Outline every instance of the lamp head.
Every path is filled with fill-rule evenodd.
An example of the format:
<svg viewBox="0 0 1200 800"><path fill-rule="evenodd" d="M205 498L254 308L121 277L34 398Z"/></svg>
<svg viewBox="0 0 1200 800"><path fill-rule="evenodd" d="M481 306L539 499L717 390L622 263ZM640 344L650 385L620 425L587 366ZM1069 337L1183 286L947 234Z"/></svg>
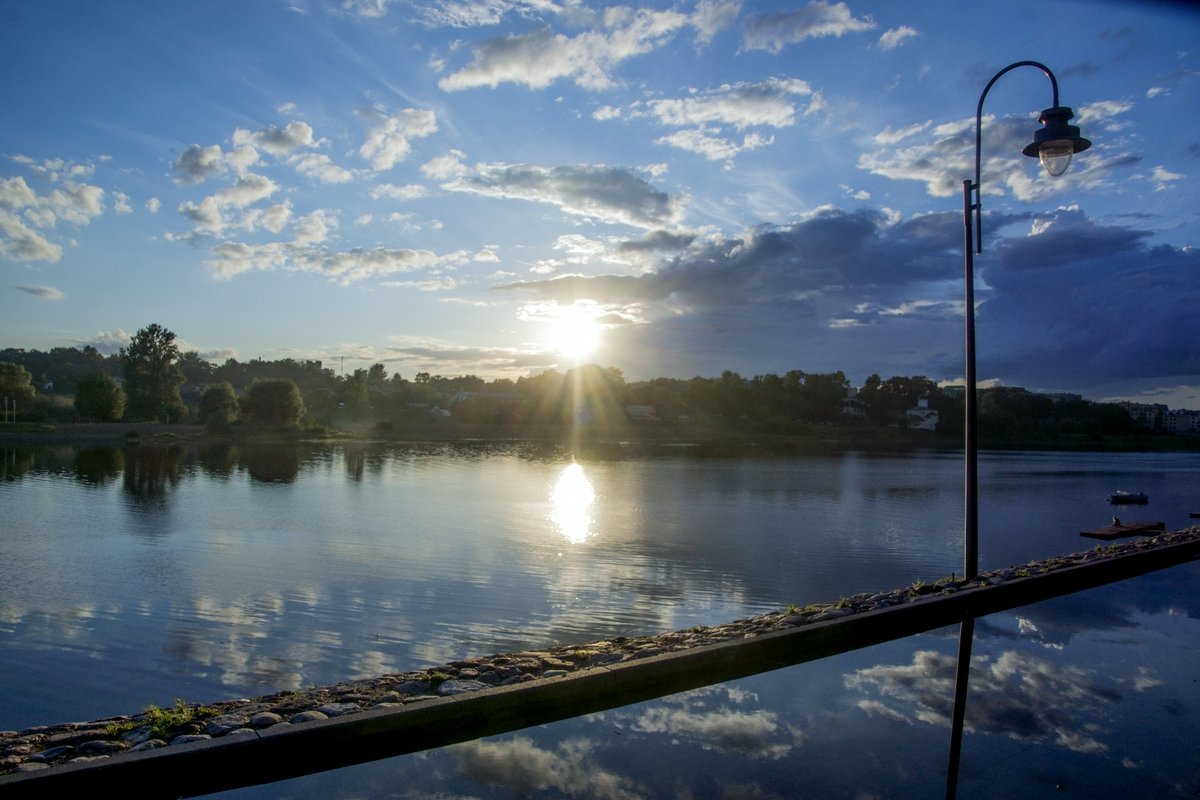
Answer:
<svg viewBox="0 0 1200 800"><path fill-rule="evenodd" d="M1091 146L1091 141L1080 136L1079 128L1067 123L1074 115L1070 107L1056 106L1042 111L1039 120L1044 126L1035 132L1033 142L1025 147L1022 152L1026 156L1039 158L1043 166L1051 176L1058 176L1064 173L1069 165L1073 154L1084 151Z"/></svg>

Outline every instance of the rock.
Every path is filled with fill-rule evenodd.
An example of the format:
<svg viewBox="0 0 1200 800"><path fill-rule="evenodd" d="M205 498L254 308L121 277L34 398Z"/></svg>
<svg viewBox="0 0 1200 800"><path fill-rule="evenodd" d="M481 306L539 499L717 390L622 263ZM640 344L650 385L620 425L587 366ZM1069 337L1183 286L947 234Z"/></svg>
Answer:
<svg viewBox="0 0 1200 800"><path fill-rule="evenodd" d="M203 729L203 733L213 737L217 737L225 735L232 731L245 726L249 721L245 716L239 715L233 716L219 717L209 721Z"/></svg>
<svg viewBox="0 0 1200 800"><path fill-rule="evenodd" d="M173 745L185 744L200 741L210 740L213 738L207 734L198 733L194 734L185 734L175 737L169 744Z"/></svg>
<svg viewBox="0 0 1200 800"><path fill-rule="evenodd" d="M323 714L327 717L336 717L348 714L360 712L363 709L356 703L341 702L326 704L318 707L317 711Z"/></svg>
<svg viewBox="0 0 1200 800"><path fill-rule="evenodd" d="M122 742L110 740L92 740L81 744L78 748L78 752L83 755L109 755L127 750L127 746Z"/></svg>
<svg viewBox="0 0 1200 800"><path fill-rule="evenodd" d="M618 663L624 660L624 656L619 653L601 653L592 657L586 664L587 667L602 666Z"/></svg>
<svg viewBox="0 0 1200 800"><path fill-rule="evenodd" d="M130 748L129 752L141 752L156 749L167 746L167 743L161 739L153 738L155 739L149 739Z"/></svg>
<svg viewBox="0 0 1200 800"><path fill-rule="evenodd" d="M420 695L427 694L432 688L430 683L426 681L406 681L395 687L395 691L404 695Z"/></svg>
<svg viewBox="0 0 1200 800"><path fill-rule="evenodd" d="M474 692L489 688L490 687L486 684L476 680L461 680L453 679L442 682L437 688L437 693L442 696L451 696Z"/></svg>
<svg viewBox="0 0 1200 800"><path fill-rule="evenodd" d="M277 724L283 721L283 717L277 713L264 711L254 715L249 721L251 727L257 729L267 728Z"/></svg>
<svg viewBox="0 0 1200 800"><path fill-rule="evenodd" d="M310 710L294 715L289 722L296 724L313 721L328 719L328 716L320 711L314 710Z"/></svg>
<svg viewBox="0 0 1200 800"><path fill-rule="evenodd" d="M28 760L34 762L47 762L74 753L75 747L68 745L63 745L44 750L38 753L31 755Z"/></svg>
<svg viewBox="0 0 1200 800"><path fill-rule="evenodd" d="M148 725L122 733L120 739L130 746L136 746L152 738L152 728Z"/></svg>
<svg viewBox="0 0 1200 800"><path fill-rule="evenodd" d="M533 675L525 673L520 673L504 680L500 684L500 686L508 686L531 681L536 679Z"/></svg>

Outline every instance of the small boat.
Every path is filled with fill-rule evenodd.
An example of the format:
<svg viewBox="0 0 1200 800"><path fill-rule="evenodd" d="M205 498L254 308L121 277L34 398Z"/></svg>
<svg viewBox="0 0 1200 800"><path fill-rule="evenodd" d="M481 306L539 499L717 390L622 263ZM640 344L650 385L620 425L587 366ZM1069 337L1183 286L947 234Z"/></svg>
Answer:
<svg viewBox="0 0 1200 800"><path fill-rule="evenodd" d="M1137 504L1139 505L1148 503L1148 496L1142 492L1132 493L1122 490L1110 495L1109 500L1110 504Z"/></svg>

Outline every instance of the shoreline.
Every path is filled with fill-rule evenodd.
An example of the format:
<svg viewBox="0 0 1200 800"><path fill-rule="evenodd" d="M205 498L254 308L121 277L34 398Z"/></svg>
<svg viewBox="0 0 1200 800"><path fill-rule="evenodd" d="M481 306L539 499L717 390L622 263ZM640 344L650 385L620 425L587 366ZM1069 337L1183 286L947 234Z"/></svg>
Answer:
<svg viewBox="0 0 1200 800"><path fill-rule="evenodd" d="M982 573L970 582L953 576L928 583L917 581L908 587L841 598L835 603L819 603L737 620L729 623L638 637L618 637L577 645L550 646L546 648L456 660L435 668L353 680L301 691L288 691L247 699L229 699L204 705L179 703L174 722L163 721L163 711L149 707L141 712L90 721L36 726L19 731L0 731L0 776L37 772L65 764L84 764L117 756L227 737L254 736L263 730L389 709L399 709L433 700L557 677L741 639L746 639L969 590L1012 584L1070 568L1173 545L1200 542L1200 525L1180 530Z"/></svg>
<svg viewBox="0 0 1200 800"><path fill-rule="evenodd" d="M691 447L723 454L802 455L852 451L899 453L921 450L962 451L962 438L930 432L856 426L812 426L803 433L772 433L627 424L616 428L594 428L576 432L560 426L505 426L443 422L432 425L336 429L258 430L236 428L228 432L214 432L199 424L131 423L75 423L56 424L21 423L0 426L0 445L31 447L44 445L115 446L147 444L199 444L214 443L403 444L426 443L451 444L492 443L556 444L577 447ZM1096 440L1080 436L1026 439L981 437L979 447L987 451L1081 452L1200 452L1200 438L1150 433Z"/></svg>

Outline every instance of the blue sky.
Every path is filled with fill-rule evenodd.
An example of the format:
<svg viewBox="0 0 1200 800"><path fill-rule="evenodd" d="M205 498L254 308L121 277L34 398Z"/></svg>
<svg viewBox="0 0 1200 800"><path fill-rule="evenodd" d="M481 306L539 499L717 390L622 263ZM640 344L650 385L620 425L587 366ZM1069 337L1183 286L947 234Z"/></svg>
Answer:
<svg viewBox="0 0 1200 800"><path fill-rule="evenodd" d="M1195 249L1200 196L1200 13L1183 4L1106 2L693 2L618 6L578 2L321 0L183 3L10 2L0 8L0 102L0 346L43 349L90 344L111 353L146 323L159 322L208 359L317 358L347 370L380 361L392 372L515 378L585 359L622 369L627 378L843 370L856 383L872 373L962 378L962 181L972 173L974 111L984 85L1004 65L1029 58L1050 66L1091 147L1057 180L1019 153L1052 98L1048 79L1034 67L1016 69L998 80L984 104L984 253L976 257L979 378L1027 388L1200 407L1200 256Z"/></svg>

